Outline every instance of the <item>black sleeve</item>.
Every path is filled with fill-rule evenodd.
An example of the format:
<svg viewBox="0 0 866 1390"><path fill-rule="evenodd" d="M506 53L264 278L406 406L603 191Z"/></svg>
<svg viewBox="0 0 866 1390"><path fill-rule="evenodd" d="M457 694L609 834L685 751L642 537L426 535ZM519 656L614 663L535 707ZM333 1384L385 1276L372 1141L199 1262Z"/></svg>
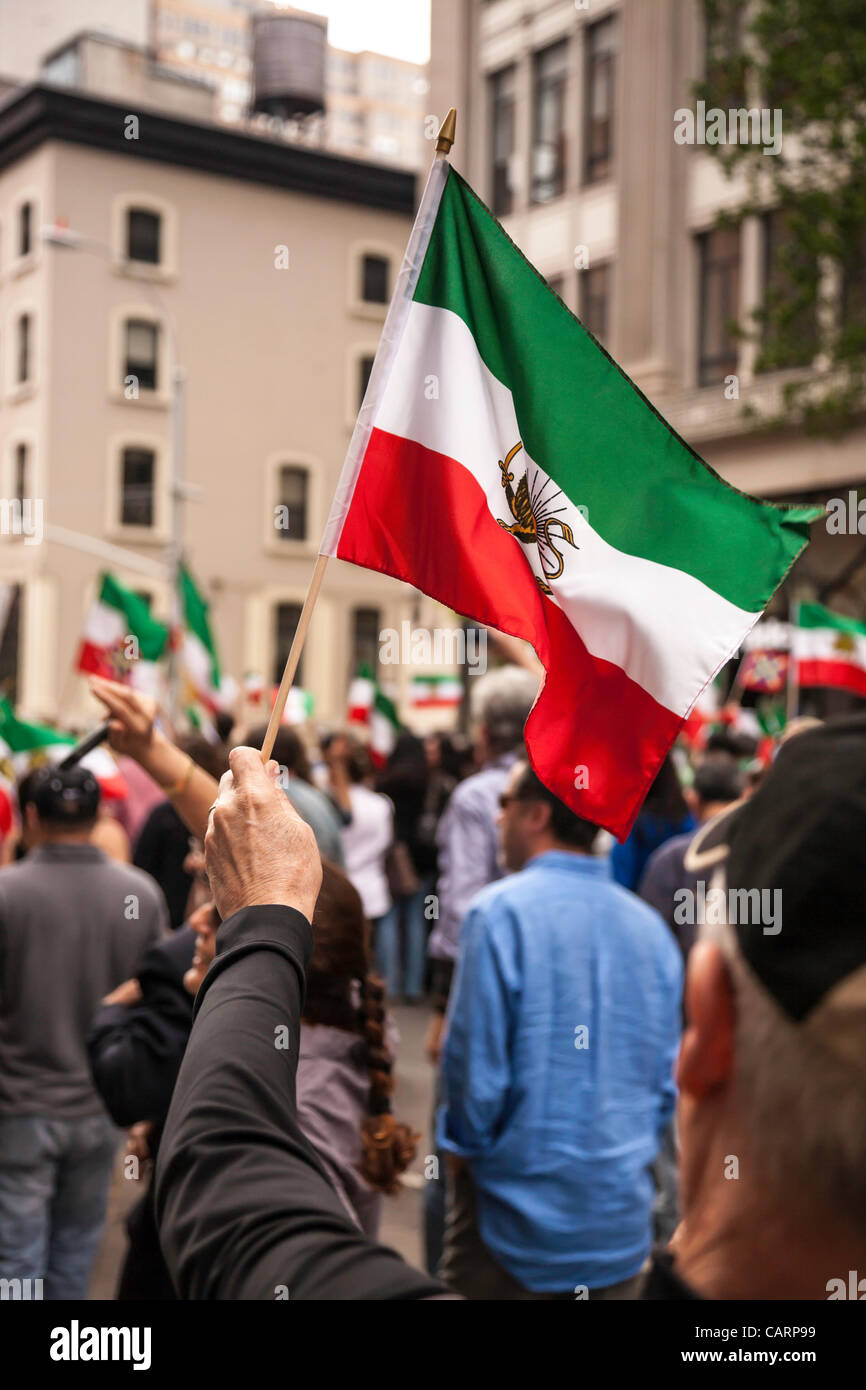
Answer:
<svg viewBox="0 0 866 1390"><path fill-rule="evenodd" d="M296 1114L295 1082L305 967L312 950L311 926L299 912L278 905L244 909L223 923L218 934L218 954L197 996L194 1023L160 1147L155 1175L156 1211L163 1250L181 1298L236 1300L416 1299L441 1297L446 1292L438 1282L409 1267L397 1253L370 1242L348 1218L315 1152L300 1131Z"/></svg>
<svg viewBox="0 0 866 1390"><path fill-rule="evenodd" d="M144 1000L137 1006L102 1005L95 1016L87 1042L91 1071L96 1088L114 1122L124 1128L141 1121L153 1120L161 1124L167 1112L189 1034L193 1001L181 984L166 978L150 979Z"/></svg>

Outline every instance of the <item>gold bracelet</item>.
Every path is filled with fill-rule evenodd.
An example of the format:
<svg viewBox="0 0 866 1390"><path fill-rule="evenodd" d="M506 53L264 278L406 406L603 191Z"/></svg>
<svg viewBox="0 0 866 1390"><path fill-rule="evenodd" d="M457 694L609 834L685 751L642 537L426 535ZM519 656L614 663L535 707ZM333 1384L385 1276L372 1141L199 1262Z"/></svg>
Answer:
<svg viewBox="0 0 866 1390"><path fill-rule="evenodd" d="M196 765L190 756L186 754L187 760L187 764L183 773L174 784L168 787L163 788L166 795L170 798L179 795L185 790L189 783L194 769Z"/></svg>

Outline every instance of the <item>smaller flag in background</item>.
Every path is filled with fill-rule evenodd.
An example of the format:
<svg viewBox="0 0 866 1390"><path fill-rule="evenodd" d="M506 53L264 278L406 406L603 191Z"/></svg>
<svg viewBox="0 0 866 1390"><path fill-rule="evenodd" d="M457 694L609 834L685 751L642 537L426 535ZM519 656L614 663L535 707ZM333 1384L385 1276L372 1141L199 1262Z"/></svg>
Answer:
<svg viewBox="0 0 866 1390"><path fill-rule="evenodd" d="M180 641L182 666L187 686L186 702L190 704L199 703L210 715L223 709L220 668L209 617L209 605L187 569L181 565L179 572L179 585L184 627Z"/></svg>
<svg viewBox="0 0 866 1390"><path fill-rule="evenodd" d="M848 690L866 698L866 624L834 612L816 603L800 603L793 635L793 653L796 663L797 684L802 687L830 687Z"/></svg>
<svg viewBox="0 0 866 1390"><path fill-rule="evenodd" d="M78 671L125 682L150 695L159 696L160 676L157 664L167 651L168 627L153 619L146 600L125 587L108 572L101 574L98 596L88 612L76 665Z"/></svg>
<svg viewBox="0 0 866 1390"><path fill-rule="evenodd" d="M0 698L0 760L10 766L15 779L19 779L41 764L59 762L75 742L73 736L44 725L32 724L17 718L8 700ZM81 760L81 765L91 771L98 781L103 796L107 799L120 799L127 795L127 785L110 750L105 747L98 747Z"/></svg>
<svg viewBox="0 0 866 1390"><path fill-rule="evenodd" d="M395 704L382 691L368 666L362 665L350 686L348 701L347 722L365 727L369 733L368 750L375 766L383 766L394 747L401 727Z"/></svg>
<svg viewBox="0 0 866 1390"><path fill-rule="evenodd" d="M410 702L413 708L453 708L460 705L463 695L463 683L457 676L445 674L422 674L412 676L410 684Z"/></svg>

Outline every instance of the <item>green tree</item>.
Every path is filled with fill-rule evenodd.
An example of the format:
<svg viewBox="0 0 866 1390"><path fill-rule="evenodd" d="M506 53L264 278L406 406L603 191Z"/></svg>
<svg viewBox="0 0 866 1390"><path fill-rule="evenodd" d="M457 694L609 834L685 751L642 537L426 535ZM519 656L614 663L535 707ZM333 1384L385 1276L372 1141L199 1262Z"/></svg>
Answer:
<svg viewBox="0 0 866 1390"><path fill-rule="evenodd" d="M706 145L730 175L745 174L747 194L732 220L758 215L764 219L765 270L763 300L751 323L737 325L738 332L757 341L757 371L793 369L783 391L784 414L762 422L768 427L796 424L811 433L837 435L848 429L863 410L866 381L866 3L862 0L701 0L706 28L706 74L694 93L711 108L767 107L782 112L782 147L778 156L765 155L761 144ZM810 365L817 356L821 370L816 375Z"/></svg>

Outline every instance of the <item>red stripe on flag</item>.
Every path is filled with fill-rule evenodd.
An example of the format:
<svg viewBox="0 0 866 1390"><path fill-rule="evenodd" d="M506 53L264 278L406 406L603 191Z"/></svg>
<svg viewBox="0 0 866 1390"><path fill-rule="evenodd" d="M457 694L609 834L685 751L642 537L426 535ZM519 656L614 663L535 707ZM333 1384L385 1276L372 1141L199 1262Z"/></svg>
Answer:
<svg viewBox="0 0 866 1390"><path fill-rule="evenodd" d="M521 544L496 524L479 483L461 463L401 437L373 429L337 549L338 557L403 580L471 619L531 643L548 675L525 727L530 760L542 781L577 813L625 838L659 765L681 726L681 718L663 707L616 665L591 655L559 607L539 593L532 571L515 549ZM574 787L586 767L588 788Z"/></svg>
<svg viewBox="0 0 866 1390"><path fill-rule="evenodd" d="M118 669L118 663L111 660L112 653L117 658L119 650L117 647L108 649L91 644L85 640L81 644L79 651L76 668L79 672L94 674L113 681L124 680L124 672Z"/></svg>
<svg viewBox="0 0 866 1390"><path fill-rule="evenodd" d="M798 667L798 684L803 687L821 686L845 689L866 697L866 670L848 662L825 659L799 660Z"/></svg>

